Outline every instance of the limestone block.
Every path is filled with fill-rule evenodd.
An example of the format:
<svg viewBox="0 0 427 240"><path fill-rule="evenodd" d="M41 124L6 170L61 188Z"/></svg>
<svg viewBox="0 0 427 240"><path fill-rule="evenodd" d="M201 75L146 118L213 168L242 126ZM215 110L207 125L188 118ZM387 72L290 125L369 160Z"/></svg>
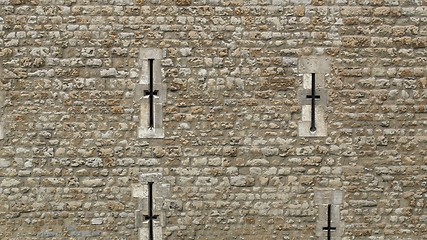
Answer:
<svg viewBox="0 0 427 240"><path fill-rule="evenodd" d="M106 69L100 70L100 73L101 77L114 77L118 75L118 71L114 68L108 68L110 69Z"/></svg>
<svg viewBox="0 0 427 240"><path fill-rule="evenodd" d="M304 137L323 137L327 136L327 129L325 119L325 112L324 108L319 107L316 107L315 112L315 121L316 131L312 132L311 130L310 132L311 124L311 106L307 105L303 106L302 107L302 121L299 122L298 129L299 136Z"/></svg>
<svg viewBox="0 0 427 240"><path fill-rule="evenodd" d="M10 178L6 178L5 180L4 178L0 184L1 187L14 187L20 184L21 182L19 180Z"/></svg>
<svg viewBox="0 0 427 240"><path fill-rule="evenodd" d="M234 176L230 177L230 184L231 186L242 187L253 186L254 184L255 179L251 177L247 176Z"/></svg>
<svg viewBox="0 0 427 240"><path fill-rule="evenodd" d="M147 198L148 194L148 185L144 184L137 184L132 186L132 197L139 198Z"/></svg>
<svg viewBox="0 0 427 240"><path fill-rule="evenodd" d="M314 199L315 205L328 204L341 205L343 202L344 194L342 191L338 190L315 190L314 195Z"/></svg>
<svg viewBox="0 0 427 240"><path fill-rule="evenodd" d="M139 240L149 240L149 236L148 223L144 223L142 228L139 228ZM157 221L154 221L153 234L154 232L153 240L162 240L162 227L160 226L155 226L158 225Z"/></svg>
<svg viewBox="0 0 427 240"><path fill-rule="evenodd" d="M331 61L329 57L325 56L305 56L300 58L299 63L299 71L300 73L309 74L313 73L326 74L330 73L331 67Z"/></svg>
<svg viewBox="0 0 427 240"><path fill-rule="evenodd" d="M0 168L6 168L10 166L11 164L10 160L2 158L0 160Z"/></svg>
<svg viewBox="0 0 427 240"><path fill-rule="evenodd" d="M161 173L148 173L144 174L141 174L140 178L140 182L143 184L148 184L150 182L157 183L161 183L163 179L163 177Z"/></svg>
<svg viewBox="0 0 427 240"><path fill-rule="evenodd" d="M156 59L158 60L162 58L162 49L154 48L142 48L144 49L140 49L140 56L139 54L140 59L145 59L143 60L150 59Z"/></svg>
<svg viewBox="0 0 427 240"><path fill-rule="evenodd" d="M104 179L100 178L96 179L83 179L81 182L83 186L90 187L97 187L104 186L106 184Z"/></svg>

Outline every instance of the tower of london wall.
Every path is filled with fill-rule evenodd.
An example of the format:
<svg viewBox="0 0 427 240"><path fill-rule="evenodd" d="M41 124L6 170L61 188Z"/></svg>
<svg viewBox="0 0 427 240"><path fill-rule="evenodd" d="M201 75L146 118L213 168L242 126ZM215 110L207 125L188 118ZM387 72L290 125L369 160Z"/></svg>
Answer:
<svg viewBox="0 0 427 240"><path fill-rule="evenodd" d="M360 240L427 239L427 0L0 0L0 240L46 239L213 240L327 239Z"/></svg>

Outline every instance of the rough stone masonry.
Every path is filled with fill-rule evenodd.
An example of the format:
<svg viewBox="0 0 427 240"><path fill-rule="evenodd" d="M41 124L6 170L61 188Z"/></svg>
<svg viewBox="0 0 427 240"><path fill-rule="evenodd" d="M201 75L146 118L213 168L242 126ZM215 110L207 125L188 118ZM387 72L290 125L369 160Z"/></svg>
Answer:
<svg viewBox="0 0 427 240"><path fill-rule="evenodd" d="M0 0L0 239L106 239L147 240L148 226L153 222L155 239L188 240L328 239L359 240L427 239L427 0ZM147 48L162 52L153 64L154 82L140 86L149 65L140 56ZM141 118L162 122L161 138L141 137ZM310 73L301 63L302 59L319 59L319 67L328 58L328 71ZM322 133L299 130L302 121L311 124L313 112ZM301 101L301 91L308 92L320 83L316 96ZM141 180L152 175L161 177L161 182ZM306 78L314 74L319 77L313 85ZM152 199L147 196L147 183L152 184ZM146 213L150 200L153 205L151 215ZM312 71L318 69L317 62L310 63ZM140 109L151 109L149 116ZM155 88L162 85L167 92Z"/></svg>

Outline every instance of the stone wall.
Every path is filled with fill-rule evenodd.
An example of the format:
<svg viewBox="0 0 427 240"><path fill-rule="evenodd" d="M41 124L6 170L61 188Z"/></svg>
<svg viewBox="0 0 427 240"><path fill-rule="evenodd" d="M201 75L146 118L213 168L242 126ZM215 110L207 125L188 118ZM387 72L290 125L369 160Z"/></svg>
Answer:
<svg viewBox="0 0 427 240"><path fill-rule="evenodd" d="M0 239L145 239L138 235L138 213L144 209L133 191L141 185L141 175L159 173L170 188L164 202L162 229L164 239L327 239L321 225L327 226L326 206L333 203L333 239L424 239L427 234L427 0L107 0L0 0ZM141 72L140 51L149 48L162 49L161 72L168 93L163 108L164 139L138 138L140 103L134 99ZM323 113L327 130L326 136L300 136L298 130L302 115L300 96L303 80L300 59L313 56L330 58L330 73L325 75L324 85L328 100Z"/></svg>

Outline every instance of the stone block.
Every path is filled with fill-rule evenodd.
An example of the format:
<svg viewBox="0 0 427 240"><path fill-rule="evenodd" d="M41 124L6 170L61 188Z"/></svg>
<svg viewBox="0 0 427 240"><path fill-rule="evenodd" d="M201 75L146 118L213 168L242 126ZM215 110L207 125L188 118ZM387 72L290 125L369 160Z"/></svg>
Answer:
<svg viewBox="0 0 427 240"><path fill-rule="evenodd" d="M132 197L139 198L147 198L148 194L148 185L146 184L137 184L132 186Z"/></svg>
<svg viewBox="0 0 427 240"><path fill-rule="evenodd" d="M233 176L231 177L230 178L230 185L233 186L240 187L244 187L253 186L255 181L255 179L251 177L247 176Z"/></svg>
<svg viewBox="0 0 427 240"><path fill-rule="evenodd" d="M323 190L315 189L314 194L314 199L315 205L323 205L331 204L338 205L342 205L343 201L344 195L343 191L339 190Z"/></svg>
<svg viewBox="0 0 427 240"><path fill-rule="evenodd" d="M95 218L91 220L91 224L94 225L102 225L103 223L103 219L101 218Z"/></svg>
<svg viewBox="0 0 427 240"><path fill-rule="evenodd" d="M150 182L157 183L161 183L163 179L163 177L161 173L147 173L145 174L141 174L140 179L141 184L148 184Z"/></svg>
<svg viewBox="0 0 427 240"><path fill-rule="evenodd" d="M322 106L317 106L315 109L315 123L316 131L312 132L311 130L310 132L311 124L311 106L309 105L305 105L303 106L302 107L302 121L299 122L298 129L298 135L302 137L326 137L327 135L327 129L325 119L325 110Z"/></svg>
<svg viewBox="0 0 427 240"><path fill-rule="evenodd" d="M353 48L357 48L368 47L370 43L370 37L366 36L346 36L342 38L342 43L343 47Z"/></svg>
<svg viewBox="0 0 427 240"><path fill-rule="evenodd" d="M326 56L304 56L299 59L299 72L305 74L309 74L313 73L320 74L326 74L330 73L331 69L331 61L330 57Z"/></svg>
<svg viewBox="0 0 427 240"><path fill-rule="evenodd" d="M140 53L139 58L143 60L152 59L158 60L162 59L162 49L154 48L142 48L141 50L140 48Z"/></svg>
<svg viewBox="0 0 427 240"><path fill-rule="evenodd" d="M10 178L5 178L5 180L4 178L0 184L0 187L6 187L4 188L15 187L19 185L22 182L16 179Z"/></svg>
<svg viewBox="0 0 427 240"><path fill-rule="evenodd" d="M153 240L161 240L163 239L162 228L161 226L156 226L158 225L157 221L154 221L153 234L154 232ZM139 240L148 240L149 238L149 236L148 223L144 223L142 228L139 228Z"/></svg>
<svg viewBox="0 0 427 240"><path fill-rule="evenodd" d="M103 77L116 77L118 75L118 71L114 68L108 68L110 69L106 69L100 70L100 76Z"/></svg>
<svg viewBox="0 0 427 240"><path fill-rule="evenodd" d="M100 187L105 185L106 184L105 180L101 178L96 178L98 179L84 179L81 181L82 185L82 186L89 187Z"/></svg>
<svg viewBox="0 0 427 240"><path fill-rule="evenodd" d="M10 166L11 164L10 160L2 158L0 160L0 168L6 168Z"/></svg>

